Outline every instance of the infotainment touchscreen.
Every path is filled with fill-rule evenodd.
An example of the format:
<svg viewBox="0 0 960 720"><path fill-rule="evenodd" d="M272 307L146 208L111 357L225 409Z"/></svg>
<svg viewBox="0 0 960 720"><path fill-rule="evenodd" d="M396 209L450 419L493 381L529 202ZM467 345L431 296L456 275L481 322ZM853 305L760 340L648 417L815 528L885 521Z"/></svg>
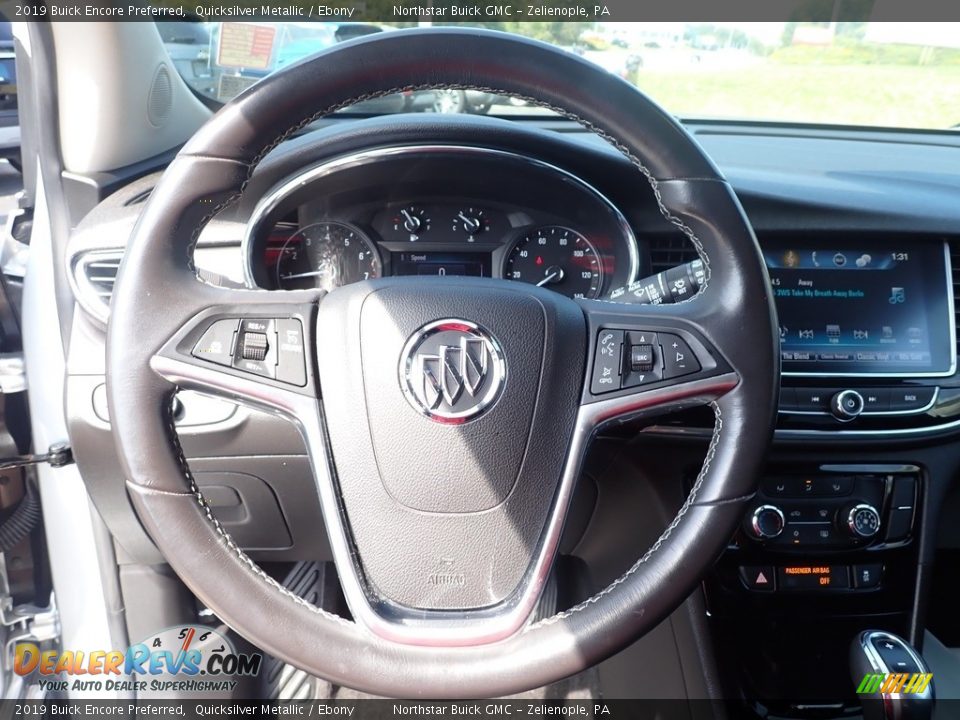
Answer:
<svg viewBox="0 0 960 720"><path fill-rule="evenodd" d="M939 242L898 244L889 242L813 241L806 239L792 244L788 241L764 242L764 255L769 269L779 316L782 369L785 373L848 375L931 375L951 373L955 359L953 337L952 295L945 245Z"/></svg>

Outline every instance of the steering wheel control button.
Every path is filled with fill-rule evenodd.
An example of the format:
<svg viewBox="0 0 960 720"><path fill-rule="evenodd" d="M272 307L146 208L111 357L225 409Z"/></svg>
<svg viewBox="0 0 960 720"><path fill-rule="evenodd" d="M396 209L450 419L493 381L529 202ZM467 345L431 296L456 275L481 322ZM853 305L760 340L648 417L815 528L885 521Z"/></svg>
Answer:
<svg viewBox="0 0 960 720"><path fill-rule="evenodd" d="M624 330L604 329L598 332L593 371L591 378L591 393L596 395L614 391L621 388L621 371L622 351L624 339Z"/></svg>
<svg viewBox="0 0 960 720"><path fill-rule="evenodd" d="M251 360L261 362L265 360L268 350L268 338L266 333L248 332L243 333L243 339L241 353L242 360Z"/></svg>
<svg viewBox="0 0 960 720"><path fill-rule="evenodd" d="M864 409L865 405L864 399L860 393L855 390L842 390L833 396L830 403L830 409L835 419L842 422L848 422L857 418Z"/></svg>
<svg viewBox="0 0 960 720"><path fill-rule="evenodd" d="M226 319L216 321L206 330L191 352L197 358L227 366L231 365L233 357L234 339L240 322L236 319Z"/></svg>
<svg viewBox="0 0 960 720"><path fill-rule="evenodd" d="M630 349L630 370L634 372L650 372L654 367L653 346L650 344L642 344L640 345L632 345Z"/></svg>
<svg viewBox="0 0 960 720"><path fill-rule="evenodd" d="M775 567L764 565L762 566L743 566L739 568L740 577L742 582L747 589L760 592L771 592L775 591Z"/></svg>
<svg viewBox="0 0 960 720"><path fill-rule="evenodd" d="M879 532L881 524L880 514L872 505L861 503L844 509L841 513L840 522L853 538L870 539Z"/></svg>
<svg viewBox="0 0 960 720"><path fill-rule="evenodd" d="M236 346L236 350L232 364L235 369L270 378L275 378L277 358L276 353L276 321L272 319L256 318L241 320L240 331Z"/></svg>
<svg viewBox="0 0 960 720"><path fill-rule="evenodd" d="M276 380L301 387L306 385L305 358L305 351L302 325L299 319L278 319L276 323L277 343L277 354L278 360L276 374Z"/></svg>
<svg viewBox="0 0 960 720"><path fill-rule="evenodd" d="M777 506L767 505L761 505L753 511L750 521L750 528L752 533L755 538L763 540L776 538L782 533L785 526L785 520L783 512Z"/></svg>
<svg viewBox="0 0 960 720"><path fill-rule="evenodd" d="M856 589L873 589L879 586L883 572L883 564L874 564L854 565L852 568L853 584Z"/></svg>
<svg viewBox="0 0 960 720"><path fill-rule="evenodd" d="M691 348L681 337L671 334L660 334L660 344L662 351L664 368L663 373L664 379L670 379L698 372L701 370L701 366Z"/></svg>
<svg viewBox="0 0 960 720"><path fill-rule="evenodd" d="M624 340L625 346L628 350L624 365L625 370L623 375L622 386L628 388L661 381L663 377L659 355L658 334L647 331L627 331ZM634 348L639 348L641 356L645 354L647 345L650 349L649 361L640 363L640 369L634 368Z"/></svg>

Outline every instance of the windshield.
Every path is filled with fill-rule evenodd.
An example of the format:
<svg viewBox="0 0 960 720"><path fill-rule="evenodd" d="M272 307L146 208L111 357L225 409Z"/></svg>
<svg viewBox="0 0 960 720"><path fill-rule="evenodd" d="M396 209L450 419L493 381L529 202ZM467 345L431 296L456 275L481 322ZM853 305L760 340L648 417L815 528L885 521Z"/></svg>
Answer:
<svg viewBox="0 0 960 720"><path fill-rule="evenodd" d="M960 123L960 23L806 22L716 23L491 22L474 24L541 39L583 57L635 85L679 117L935 129L953 128ZM368 34L404 31L397 23L209 23L161 23L161 35L177 69L195 91L223 103L267 75L291 63L344 41ZM353 113L428 112L509 115L550 114L517 100L474 91L422 90L367 102L349 109Z"/></svg>

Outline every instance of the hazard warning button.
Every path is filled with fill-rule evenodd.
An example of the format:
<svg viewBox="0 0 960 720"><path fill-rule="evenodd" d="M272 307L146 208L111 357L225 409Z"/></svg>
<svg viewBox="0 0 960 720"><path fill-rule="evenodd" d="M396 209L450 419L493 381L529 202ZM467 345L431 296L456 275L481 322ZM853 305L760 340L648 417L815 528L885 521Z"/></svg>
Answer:
<svg viewBox="0 0 960 720"><path fill-rule="evenodd" d="M775 580L776 576L775 569L771 566L743 566L739 569L741 580L748 589L756 591L766 591L771 592L775 590Z"/></svg>

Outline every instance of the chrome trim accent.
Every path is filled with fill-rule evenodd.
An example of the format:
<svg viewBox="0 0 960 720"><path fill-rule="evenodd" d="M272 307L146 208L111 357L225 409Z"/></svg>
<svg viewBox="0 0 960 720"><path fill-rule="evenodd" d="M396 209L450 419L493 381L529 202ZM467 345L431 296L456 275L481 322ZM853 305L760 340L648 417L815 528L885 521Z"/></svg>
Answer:
<svg viewBox="0 0 960 720"><path fill-rule="evenodd" d="M947 371L927 372L855 373L830 372L826 373L804 372L782 372L781 375L787 377L804 377L808 378L825 377L859 377L892 378L947 377L954 375L957 369L957 348L955 306L950 250L949 243L943 242L945 261L948 323L949 329L950 365Z"/></svg>
<svg viewBox="0 0 960 720"><path fill-rule="evenodd" d="M877 535L881 528L882 519L879 512L873 506L866 503L861 503L851 507L847 515L846 523L849 530L853 536L863 539L868 539ZM859 511L869 511L874 515L877 521L877 526L875 531L869 534L863 534L857 529L855 519Z"/></svg>
<svg viewBox="0 0 960 720"><path fill-rule="evenodd" d="M889 668L873 645L873 639L886 640L897 645L908 654L916 664L920 674L929 674L930 670L920 655L906 642L900 637L884 631L866 631L860 634L859 643L861 650L876 673L885 675L899 672L898 670ZM900 693L886 693L881 696L885 700L934 700L933 679L922 693L904 695ZM901 716L903 713L897 712L894 716Z"/></svg>
<svg viewBox="0 0 960 720"><path fill-rule="evenodd" d="M834 418L841 422L849 422L857 418L864 410L865 402L861 394L855 390L851 389L847 389L836 392L830 402L832 414ZM853 396L859 400L859 410L853 413L846 410L843 405L843 399L847 396Z"/></svg>
<svg viewBox="0 0 960 720"><path fill-rule="evenodd" d="M382 638L396 643L429 646L474 646L500 641L519 631L528 620L547 581L584 456L596 432L606 424L628 418L707 403L732 390L739 382L739 375L730 373L582 405L579 409L564 468L553 505L531 565L515 592L501 604L475 611L444 611L411 609L385 603L372 603L356 564L328 455L320 403L312 397L238 376L221 372L215 365L205 366L156 354L150 362L155 372L181 387L211 393L285 417L296 424L306 444L321 501L322 512L346 601L356 621Z"/></svg>
<svg viewBox="0 0 960 720"><path fill-rule="evenodd" d="M773 539L779 536L782 532L786 524L784 515L780 508L772 505L761 505L754 510L751 517L751 527L754 532L757 539ZM762 531L759 522L760 513L768 511L772 511L780 517L781 526L775 535L769 535ZM806 523L792 523L795 524L808 524Z"/></svg>
<svg viewBox="0 0 960 720"><path fill-rule="evenodd" d="M929 427L873 430L853 430L831 429L826 430L777 428L774 433L774 441L790 439L826 440L832 438L846 440L887 438L908 440L912 438L920 439L960 431L960 419ZM641 432L654 435L700 438L710 438L711 429L703 427L688 427L653 425L643 429Z"/></svg>
<svg viewBox="0 0 960 720"><path fill-rule="evenodd" d="M496 338L489 331L473 322L457 318L447 318L428 323L412 334L401 351L398 370L400 387L406 399L415 410L434 421L442 423L465 422L476 417L494 405L500 395L507 378L507 368L504 353ZM437 388L438 405L429 408L417 393L414 382L424 383L426 377L425 356L418 352L423 342L432 335L445 330L462 332L462 344L468 335L481 342L490 358L490 367L485 366L478 386L489 376L489 387L468 409L455 412L442 409L443 401L450 403L452 398L446 397L446 393ZM466 383L465 365L469 360L465 343L461 350L461 375ZM447 374L443 368L444 358L438 357L442 374ZM466 389L472 397L474 393L467 384L461 388ZM441 377L438 382L443 385L445 380Z"/></svg>
<svg viewBox="0 0 960 720"><path fill-rule="evenodd" d="M823 464L818 467L822 472L852 473L867 474L885 474L918 473L921 469L919 466L911 464L897 464L875 463L860 464L856 463L840 463L836 464Z"/></svg>
<svg viewBox="0 0 960 720"><path fill-rule="evenodd" d="M931 400L921 408L904 410L890 411L872 411L864 410L856 417L862 417L866 416L875 417L883 417L908 416L919 415L927 412L935 406L939 398L940 386L934 387L934 393ZM791 415L826 416L833 416L829 411L816 411L784 410L778 408L778 414ZM844 392L848 390L842 390L838 392Z"/></svg>
<svg viewBox="0 0 960 720"><path fill-rule="evenodd" d="M636 281L639 268L639 252L636 237L623 213L607 196L578 176L553 164L519 153L476 146L456 145L411 144L377 148L347 154L313 165L283 181L266 194L257 204L247 224L241 247L245 284L251 288L256 288L252 270L252 248L256 232L262 220L290 194L307 184L334 172L377 161L383 158L401 156L409 154L460 154L494 156L522 161L565 177L596 198L610 211L627 241L629 260L627 284Z"/></svg>

